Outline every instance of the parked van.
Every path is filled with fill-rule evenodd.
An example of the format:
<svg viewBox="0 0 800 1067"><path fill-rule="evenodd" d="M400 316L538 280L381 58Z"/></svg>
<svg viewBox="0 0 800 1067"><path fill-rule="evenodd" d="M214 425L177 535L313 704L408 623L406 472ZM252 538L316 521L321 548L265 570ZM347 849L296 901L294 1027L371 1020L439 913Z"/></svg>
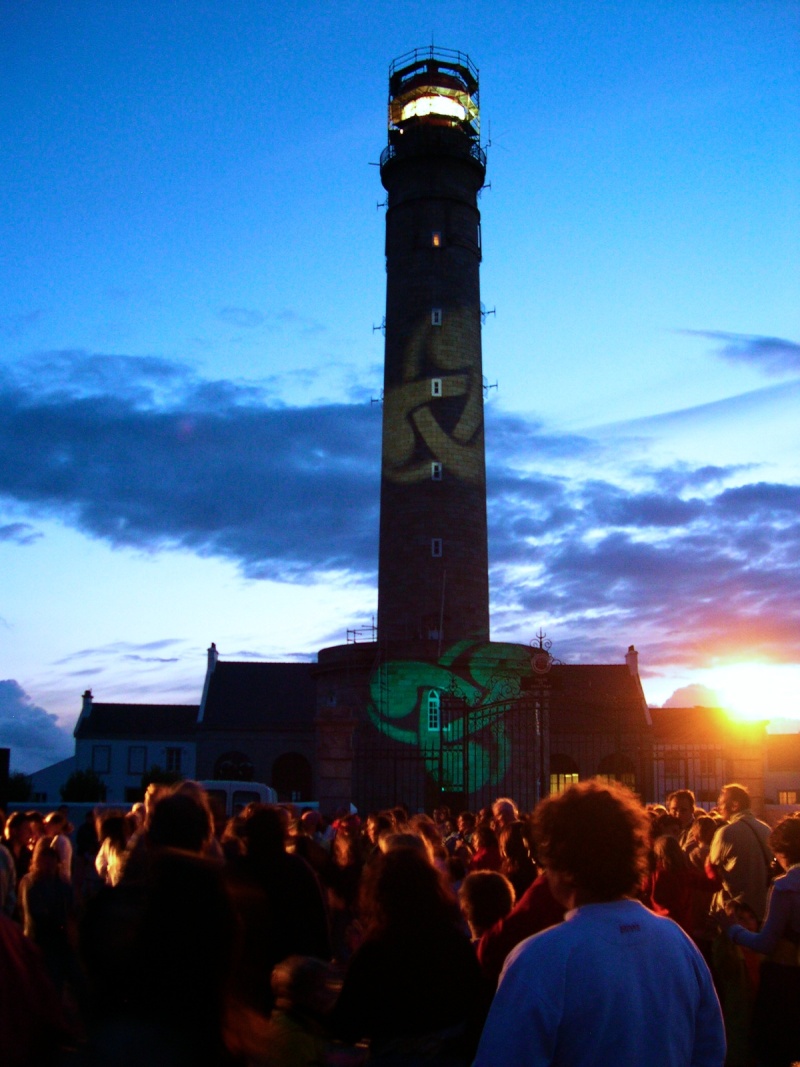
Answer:
<svg viewBox="0 0 800 1067"><path fill-rule="evenodd" d="M277 792L273 788L261 783L226 780L208 780L199 782L212 801L217 801L224 806L226 816L231 817L240 813L247 804L254 802L269 804L277 804L278 800Z"/></svg>

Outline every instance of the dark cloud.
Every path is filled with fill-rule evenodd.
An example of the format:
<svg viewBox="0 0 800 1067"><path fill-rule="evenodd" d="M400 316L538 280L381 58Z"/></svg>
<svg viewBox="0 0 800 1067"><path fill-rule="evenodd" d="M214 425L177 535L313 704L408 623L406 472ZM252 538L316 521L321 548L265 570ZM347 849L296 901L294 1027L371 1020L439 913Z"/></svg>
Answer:
<svg viewBox="0 0 800 1067"><path fill-rule="evenodd" d="M507 482L491 502L492 590L502 626L512 627L522 616L537 622L548 618L561 655L603 658L612 634L616 660L629 642L646 646L646 663L708 664L710 656L726 652L793 662L800 654L800 487L765 483L725 487L723 471L707 469L695 479L684 468L649 472L650 485L637 490L610 481L564 479L534 475Z"/></svg>
<svg viewBox="0 0 800 1067"><path fill-rule="evenodd" d="M159 664L180 662L180 657L165 657L143 656L136 654L127 654L122 657L128 661L133 661L143 663L159 663Z"/></svg>
<svg viewBox="0 0 800 1067"><path fill-rule="evenodd" d="M686 335L706 338L718 343L717 353L730 362L751 364L771 375L795 374L800 372L800 344L786 339L756 335L738 334L718 331L682 330Z"/></svg>
<svg viewBox="0 0 800 1067"><path fill-rule="evenodd" d="M49 352L37 364L0 378L0 493L40 514L52 515L112 544L151 549L178 547L234 560L249 577L304 581L330 572L372 584L376 573L381 407L367 403L294 408L272 404L257 386L198 379L190 368L164 360ZM800 486L747 481L747 468L676 464L658 469L642 466L640 453L626 465L612 442L551 433L540 423L488 412L490 544L495 637L519 632L520 620L530 620L531 633L546 621L558 655L579 662L617 660L630 642L643 647L643 664L700 663L723 651L796 662L800 629ZM69 662L104 654L167 663L181 652L166 640L143 647L118 643L77 653ZM612 457L617 474L602 476Z"/></svg>
<svg viewBox="0 0 800 1067"><path fill-rule="evenodd" d="M677 463L671 468L663 469L640 468L636 473L640 476L657 482L660 490L677 494L689 491L697 491L722 484L750 468L744 465L732 465L724 467L709 465L697 468L693 468L684 463Z"/></svg>
<svg viewBox="0 0 800 1067"><path fill-rule="evenodd" d="M377 406L330 405L309 409L268 406L257 386L198 379L189 368L163 360L63 352L49 353L0 378L0 493L114 544L146 548L177 547L236 560L248 576L301 579L313 573L346 570L369 576L375 574L381 414Z"/></svg>
<svg viewBox="0 0 800 1067"><path fill-rule="evenodd" d="M265 320L265 316L257 310L240 307L229 307L222 307L218 312L218 315L221 320L233 326L245 328L254 328L263 324Z"/></svg>
<svg viewBox="0 0 800 1067"><path fill-rule="evenodd" d="M586 459L601 453L602 447L593 438L574 434L563 434L548 432L541 421L517 415L507 415L488 405L486 411L486 430L487 464L491 470L497 465L501 470L512 458L515 465L546 465L546 461L564 457Z"/></svg>
<svg viewBox="0 0 800 1067"><path fill-rule="evenodd" d="M59 726L56 717L34 703L15 679L0 680L0 735L3 745L11 748L11 770L30 773L73 754L74 745L71 735Z"/></svg>
<svg viewBox="0 0 800 1067"><path fill-rule="evenodd" d="M123 408L131 405L148 409L173 406L194 386L199 395L214 384L198 380L188 365L158 357L134 357L125 355L88 353L81 350L55 350L17 361L13 367L0 367L0 395L5 409L6 402L19 405L21 409L87 400L113 399Z"/></svg>
<svg viewBox="0 0 800 1067"><path fill-rule="evenodd" d="M111 659L119 657L126 659L134 659L145 662L175 662L179 660L178 656L166 658L142 654L160 651L183 644L182 639L170 638L165 638L143 643L137 643L117 641L104 645L91 648L80 649L55 662L55 666L62 666L77 661L88 659L95 661L100 658Z"/></svg>
<svg viewBox="0 0 800 1067"><path fill-rule="evenodd" d="M220 650L220 655L224 657L227 661L235 661L248 660L263 661L269 658L269 654L263 651L259 652L250 650L236 650L232 651ZM281 653L281 662L308 662L312 658L308 652L301 653Z"/></svg>
<svg viewBox="0 0 800 1067"><path fill-rule="evenodd" d="M11 541L20 545L29 545L40 539L43 535L28 523L18 522L0 526L0 541Z"/></svg>

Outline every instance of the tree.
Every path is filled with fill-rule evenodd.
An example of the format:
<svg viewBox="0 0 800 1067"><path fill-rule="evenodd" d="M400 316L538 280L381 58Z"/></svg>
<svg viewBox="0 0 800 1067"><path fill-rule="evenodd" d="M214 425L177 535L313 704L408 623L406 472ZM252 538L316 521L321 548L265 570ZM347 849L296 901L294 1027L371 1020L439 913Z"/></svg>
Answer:
<svg viewBox="0 0 800 1067"><path fill-rule="evenodd" d="M96 772L92 769L74 771L60 789L61 798L65 802L103 802L106 798L106 785Z"/></svg>

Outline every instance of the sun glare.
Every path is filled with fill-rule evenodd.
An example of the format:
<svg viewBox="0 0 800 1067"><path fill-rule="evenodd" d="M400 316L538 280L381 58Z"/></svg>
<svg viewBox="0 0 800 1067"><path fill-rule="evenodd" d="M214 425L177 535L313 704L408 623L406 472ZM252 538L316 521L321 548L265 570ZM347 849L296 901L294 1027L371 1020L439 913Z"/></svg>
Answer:
<svg viewBox="0 0 800 1067"><path fill-rule="evenodd" d="M777 665L752 662L732 664L711 669L704 674L702 682L718 694L721 706L741 721L769 720L779 718L800 718L800 667L796 665Z"/></svg>

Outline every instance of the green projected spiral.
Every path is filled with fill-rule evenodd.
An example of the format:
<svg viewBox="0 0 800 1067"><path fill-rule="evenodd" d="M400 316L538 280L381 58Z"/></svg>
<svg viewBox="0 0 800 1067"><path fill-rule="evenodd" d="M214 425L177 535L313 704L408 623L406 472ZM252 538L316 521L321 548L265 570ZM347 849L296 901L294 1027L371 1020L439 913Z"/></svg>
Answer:
<svg viewBox="0 0 800 1067"><path fill-rule="evenodd" d="M499 785L508 770L509 747L506 743L506 715L521 696L521 679L531 675L530 649L521 645L498 643L473 643L465 641L452 646L437 662L394 660L381 664L373 673L370 683L369 717L374 726L386 736L397 742L418 747L423 754L430 775L442 770L442 758L437 749L437 742L459 749L445 763L446 785L452 788L463 788L463 775L467 772L470 792L488 785ZM432 726L429 702L430 693L435 693L441 698L442 714Z"/></svg>

